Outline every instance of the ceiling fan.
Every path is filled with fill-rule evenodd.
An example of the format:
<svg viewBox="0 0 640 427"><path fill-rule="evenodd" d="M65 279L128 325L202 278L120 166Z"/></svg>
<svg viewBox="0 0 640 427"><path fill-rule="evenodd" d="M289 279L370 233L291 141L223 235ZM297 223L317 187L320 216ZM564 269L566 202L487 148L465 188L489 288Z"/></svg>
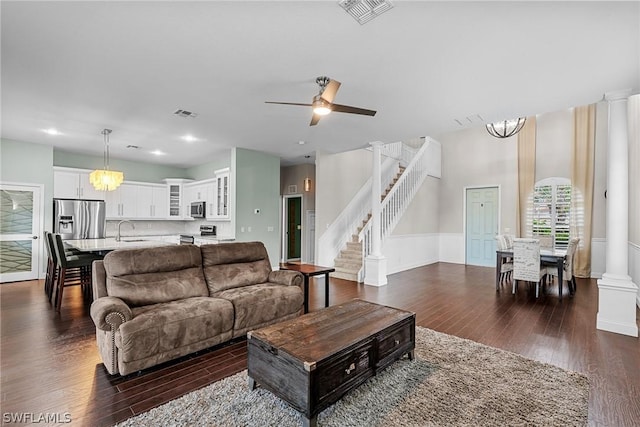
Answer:
<svg viewBox="0 0 640 427"><path fill-rule="evenodd" d="M316 77L316 83L320 86L319 94L314 96L311 104L301 103L280 102L266 101L264 103L301 106L311 106L313 113L310 126L316 125L322 116L326 115L333 111L338 112L374 116L376 111L351 106L336 104L332 102L341 84L342 83L325 76Z"/></svg>

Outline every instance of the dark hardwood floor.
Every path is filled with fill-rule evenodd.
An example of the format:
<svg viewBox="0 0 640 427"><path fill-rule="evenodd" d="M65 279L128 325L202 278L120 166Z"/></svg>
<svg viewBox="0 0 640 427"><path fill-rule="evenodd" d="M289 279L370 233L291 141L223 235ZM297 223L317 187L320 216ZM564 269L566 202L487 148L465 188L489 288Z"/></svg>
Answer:
<svg viewBox="0 0 640 427"><path fill-rule="evenodd" d="M640 426L640 339L601 331L595 329L598 296L596 280L578 279L578 291L574 298L557 299L557 285L536 300L532 289L520 285L517 296L512 296L508 285L498 294L494 287L494 269L443 263L438 263L389 276L389 285L378 288L331 278L331 304L358 298L414 311L418 325L517 353L530 358L587 374L590 380L589 424L596 426ZM98 426L111 425L246 368L246 340L240 340L127 377L111 377L102 366L96 348L93 324L77 286L66 291L60 314L53 311L44 294L42 281L0 284L1 362L1 387L2 425L9 424L10 416L56 414L61 421L70 416L73 425ZM310 310L319 310L324 304L323 279L316 279L310 290Z"/></svg>

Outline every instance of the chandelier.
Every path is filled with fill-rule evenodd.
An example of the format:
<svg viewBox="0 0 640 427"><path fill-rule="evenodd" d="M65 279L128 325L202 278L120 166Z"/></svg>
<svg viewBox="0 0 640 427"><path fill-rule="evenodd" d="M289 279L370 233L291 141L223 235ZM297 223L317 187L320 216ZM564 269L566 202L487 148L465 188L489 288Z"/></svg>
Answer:
<svg viewBox="0 0 640 427"><path fill-rule="evenodd" d="M518 133L523 127L526 121L526 118L522 117L517 119L505 120L488 124L486 124L486 128L489 133L493 136L497 138L507 138L512 136Z"/></svg>
<svg viewBox="0 0 640 427"><path fill-rule="evenodd" d="M91 172L89 176L90 182L97 191L113 191L123 182L124 178L123 172L109 170L109 136L113 131L109 129L105 129L101 132L104 136L105 149L104 154L104 169L98 169Z"/></svg>

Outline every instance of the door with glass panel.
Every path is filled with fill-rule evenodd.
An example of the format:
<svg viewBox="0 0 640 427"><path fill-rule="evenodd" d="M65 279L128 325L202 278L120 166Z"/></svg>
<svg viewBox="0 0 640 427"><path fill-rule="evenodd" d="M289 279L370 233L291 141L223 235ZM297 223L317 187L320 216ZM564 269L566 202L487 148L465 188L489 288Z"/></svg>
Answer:
<svg viewBox="0 0 640 427"><path fill-rule="evenodd" d="M38 239L40 232L40 186L34 186L7 184L0 183L0 282L6 282L38 279L39 268L40 239Z"/></svg>

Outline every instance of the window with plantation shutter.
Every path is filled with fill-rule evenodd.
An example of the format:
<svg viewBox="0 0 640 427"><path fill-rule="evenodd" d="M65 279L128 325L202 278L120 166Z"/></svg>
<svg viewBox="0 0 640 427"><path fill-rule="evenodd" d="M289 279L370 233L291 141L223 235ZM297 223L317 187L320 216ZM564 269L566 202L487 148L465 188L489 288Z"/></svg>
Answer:
<svg viewBox="0 0 640 427"><path fill-rule="evenodd" d="M559 249L566 249L569 240L572 187L569 179L556 177L542 180L535 184L533 196L533 206L531 222L531 230L533 236L554 236L555 247Z"/></svg>

